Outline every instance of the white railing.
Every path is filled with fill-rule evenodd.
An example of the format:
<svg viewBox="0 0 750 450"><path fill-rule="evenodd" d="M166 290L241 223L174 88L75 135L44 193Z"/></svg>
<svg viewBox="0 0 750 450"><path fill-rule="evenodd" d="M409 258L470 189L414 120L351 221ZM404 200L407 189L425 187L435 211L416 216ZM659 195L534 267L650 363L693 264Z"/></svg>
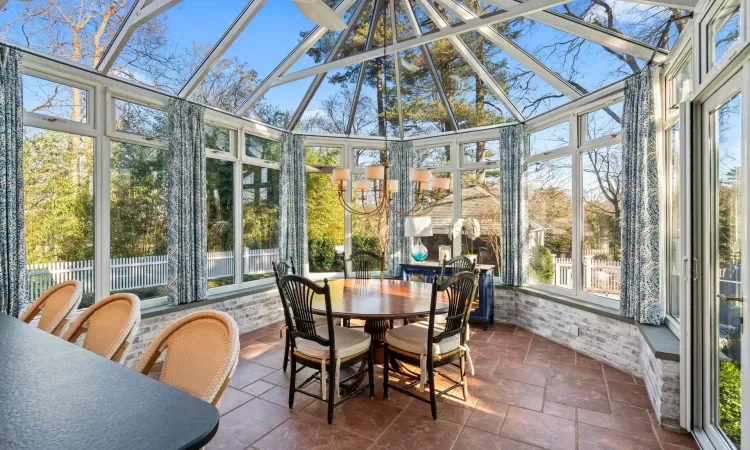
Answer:
<svg viewBox="0 0 750 450"><path fill-rule="evenodd" d="M620 261L596 260L591 256L583 256L583 289L590 292L592 291L603 294L619 294L620 290ZM553 257L554 273L553 285L572 289L573 285L573 266L572 259L568 258Z"/></svg>
<svg viewBox="0 0 750 450"><path fill-rule="evenodd" d="M116 291L152 287L166 284L167 272L167 255L157 255L144 257L110 259L110 291ZM27 276L29 288L29 298L36 299L46 290L58 283L71 280L79 280L83 285L84 293L92 293L94 289L94 260L67 261L43 264L31 264L27 266ZM278 258L278 249L255 249L243 248L243 273L250 275L272 272L272 262ZM207 260L208 279L212 279L234 275L234 253L229 252L209 252Z"/></svg>

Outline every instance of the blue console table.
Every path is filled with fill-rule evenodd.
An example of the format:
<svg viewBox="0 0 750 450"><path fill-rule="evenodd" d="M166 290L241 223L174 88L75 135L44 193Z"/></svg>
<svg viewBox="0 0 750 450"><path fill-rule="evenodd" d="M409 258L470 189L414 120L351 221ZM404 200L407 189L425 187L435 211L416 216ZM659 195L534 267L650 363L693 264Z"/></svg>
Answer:
<svg viewBox="0 0 750 450"><path fill-rule="evenodd" d="M484 265L478 264L476 268L480 271L479 282L479 307L471 312L470 316L470 320L477 321L481 321L483 329L487 330L487 323L494 323L494 265ZM441 264L437 262L426 262L422 263L401 263L402 280L408 281L412 275L420 275L427 283L431 283L441 274ZM446 267L446 275L452 275L452 268Z"/></svg>

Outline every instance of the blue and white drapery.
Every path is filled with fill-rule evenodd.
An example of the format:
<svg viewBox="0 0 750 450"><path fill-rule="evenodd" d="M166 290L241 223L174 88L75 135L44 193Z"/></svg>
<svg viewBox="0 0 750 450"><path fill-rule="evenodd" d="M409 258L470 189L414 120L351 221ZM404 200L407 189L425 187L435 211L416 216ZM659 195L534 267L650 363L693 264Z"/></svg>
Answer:
<svg viewBox="0 0 750 450"><path fill-rule="evenodd" d="M28 306L26 268L26 253L24 231L23 133L23 119L21 69L21 53L16 49L0 44L0 313L16 317Z"/></svg>
<svg viewBox="0 0 750 450"><path fill-rule="evenodd" d="M307 220L307 197L305 151L304 137L287 133L282 133L281 140L280 173L279 254L280 259L293 259L298 268L298 274L305 276L309 273Z"/></svg>
<svg viewBox="0 0 750 450"><path fill-rule="evenodd" d="M415 161L412 141L403 142L388 142L387 159L391 166L389 170L389 179L399 181L399 192L393 195L393 207L399 211L408 211L412 209L414 204L414 185L409 179L410 171ZM405 236L405 218L390 211L389 224L389 234L388 247L386 253L386 264L389 276L394 277L400 276L400 264L410 262L411 248L413 244L413 238Z"/></svg>
<svg viewBox="0 0 750 450"><path fill-rule="evenodd" d="M621 286L620 313L644 324L660 325L662 317L660 309L659 214L658 169L656 147L656 128L654 114L653 74L650 66L626 80L623 110L622 159L622 186L623 198Z"/></svg>
<svg viewBox="0 0 750 450"><path fill-rule="evenodd" d="M528 231L528 224L526 200L527 192L526 184L528 149L524 124L518 124L500 128L499 156L500 170L500 209L501 231L501 253L500 274L503 284L517 286L525 284L528 279L528 254L526 242Z"/></svg>
<svg viewBox="0 0 750 450"><path fill-rule="evenodd" d="M168 214L168 259L167 280L168 302L172 305L188 303L205 299L207 287L207 229L206 168L204 138L204 107L180 99L172 99L169 104L168 115L169 149L168 148L166 190Z"/></svg>

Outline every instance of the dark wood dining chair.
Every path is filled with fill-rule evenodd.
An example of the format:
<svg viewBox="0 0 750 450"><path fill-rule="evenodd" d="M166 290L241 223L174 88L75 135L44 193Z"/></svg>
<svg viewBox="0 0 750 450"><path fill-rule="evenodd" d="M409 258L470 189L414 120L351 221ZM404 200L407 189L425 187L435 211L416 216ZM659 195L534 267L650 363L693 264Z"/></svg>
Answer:
<svg viewBox="0 0 750 450"><path fill-rule="evenodd" d="M385 269L385 255L383 251L379 256L375 252L362 251L355 252L347 259L345 259L344 270L345 279L373 279L372 275L373 271L378 270L383 273ZM346 263L348 260L351 264L352 271L350 274Z"/></svg>
<svg viewBox="0 0 750 450"><path fill-rule="evenodd" d="M465 331L467 326L470 304L477 286L478 276L475 272L460 272L442 283L435 281L433 285L429 321L415 323L387 331L384 352L384 361L398 360L420 367L420 378L409 382L402 387L389 383L389 364L384 364L384 398L388 398L388 390L393 389L425 402L430 403L433 419L437 419L437 398L452 391L458 387L462 387L464 399L468 399L468 386L466 378L466 369L468 354ZM437 301L439 292L444 292L448 303L445 326L436 325ZM455 380L435 369L449 364L459 368L460 380ZM452 382L451 386L439 392L435 391L435 375L440 375ZM427 384L431 395L428 400L410 391L417 384L422 392ZM414 378L413 374L393 370L407 378Z"/></svg>
<svg viewBox="0 0 750 450"><path fill-rule="evenodd" d="M289 262L283 261L276 262L272 260L272 265L277 286L277 287L281 296L280 285L280 280L285 276L289 274L296 274L296 270L292 256L290 257ZM285 326L280 332L281 333L286 331L285 342L285 347L283 367L283 371L286 372L289 360L289 352L291 344L290 342L291 338Z"/></svg>
<svg viewBox="0 0 750 450"><path fill-rule="evenodd" d="M450 259L443 259L441 266L441 272L439 280L441 282L446 280L445 276L446 268L450 267L453 275L465 271L469 272L473 272L476 266L476 262L463 255L459 255Z"/></svg>
<svg viewBox="0 0 750 450"><path fill-rule="evenodd" d="M371 336L365 332L334 325L332 313L330 289L326 278L323 287L306 278L295 275L288 275L280 280L282 303L284 308L288 331L292 337L291 370L289 393L289 409L293 408L295 392L298 392L326 402L328 407L328 424L333 423L333 409L369 388L371 397L374 397L374 355ZM354 390L343 398L339 398L339 391L342 384L363 374L367 370L369 383ZM326 316L326 325L320 326L316 321L312 309L312 302L316 295L323 295L325 300ZM296 374L305 367L318 370L297 387ZM341 370L349 368L361 363L360 370L340 381ZM317 380L321 383L320 396L303 389Z"/></svg>

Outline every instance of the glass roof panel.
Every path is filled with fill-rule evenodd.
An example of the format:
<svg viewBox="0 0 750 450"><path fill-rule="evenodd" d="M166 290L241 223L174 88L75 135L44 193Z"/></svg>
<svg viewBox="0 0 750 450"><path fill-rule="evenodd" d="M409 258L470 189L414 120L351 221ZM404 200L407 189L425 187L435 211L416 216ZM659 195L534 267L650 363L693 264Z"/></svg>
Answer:
<svg viewBox="0 0 750 450"><path fill-rule="evenodd" d="M199 64L237 18L247 4L247 0L228 0L210 3L199 0L184 0L141 26L127 43L109 74L115 76L153 86L171 93L177 93Z"/></svg>
<svg viewBox="0 0 750 450"><path fill-rule="evenodd" d="M286 128L299 104L312 83L313 78L307 78L271 88L258 103L254 104L246 116L280 128Z"/></svg>
<svg viewBox="0 0 750 450"><path fill-rule="evenodd" d="M427 57L420 48L414 48L400 53L400 82L404 131L404 137L419 136L453 130L449 115L445 108L430 72Z"/></svg>
<svg viewBox="0 0 750 450"><path fill-rule="evenodd" d="M605 48L595 43L528 19L524 19L500 30L520 47L540 61L584 92L590 92L618 81L637 72L645 65L645 61Z"/></svg>
<svg viewBox="0 0 750 450"><path fill-rule="evenodd" d="M461 129L503 123L514 119L494 93L491 92L480 78L472 69L458 54L448 40L442 39L428 45L429 50L438 71L447 98Z"/></svg>
<svg viewBox="0 0 750 450"><path fill-rule="evenodd" d="M543 80L528 68L522 65L502 51L487 39L477 32L469 32L460 36L462 41L470 48L490 74L525 117L541 114L568 101L566 97Z"/></svg>
<svg viewBox="0 0 750 450"><path fill-rule="evenodd" d="M294 131L301 132L335 134L346 134L347 127L356 86L361 64L357 64L339 70L333 73L328 73L320 86L313 96L308 106L303 114ZM353 134L364 134L363 129L371 129L377 123L377 116L366 114L373 108L364 107L358 109L355 113L355 119L353 125ZM360 103L372 102L375 100L361 95Z"/></svg>
<svg viewBox="0 0 750 450"><path fill-rule="evenodd" d="M403 0L394 0L395 2L396 23L397 37L398 41L403 41L414 38L416 36L414 31L409 21L409 19L403 7Z"/></svg>
<svg viewBox="0 0 750 450"><path fill-rule="evenodd" d="M689 11L674 9L669 7L636 3L620 0L575 0L569 3L556 6L551 10L559 13L572 16L597 25L607 29L639 40L652 45L664 48L670 48L677 39L679 33L685 25L687 19L670 22L670 19L686 15ZM669 28L667 35L663 40L662 36L665 28Z"/></svg>
<svg viewBox="0 0 750 450"><path fill-rule="evenodd" d="M13 43L91 67L95 66L104 51L133 6L136 0L123 0L115 2L57 2L53 3L47 0L31 0L29 1L9 1L0 14L0 23L4 24L4 31L0 35L4 39ZM160 29L153 30L139 30L132 38L143 40L146 32L154 39L163 35ZM74 44L73 39L74 26L80 28L78 35L78 44ZM65 20L66 17L80 18L75 23Z"/></svg>

